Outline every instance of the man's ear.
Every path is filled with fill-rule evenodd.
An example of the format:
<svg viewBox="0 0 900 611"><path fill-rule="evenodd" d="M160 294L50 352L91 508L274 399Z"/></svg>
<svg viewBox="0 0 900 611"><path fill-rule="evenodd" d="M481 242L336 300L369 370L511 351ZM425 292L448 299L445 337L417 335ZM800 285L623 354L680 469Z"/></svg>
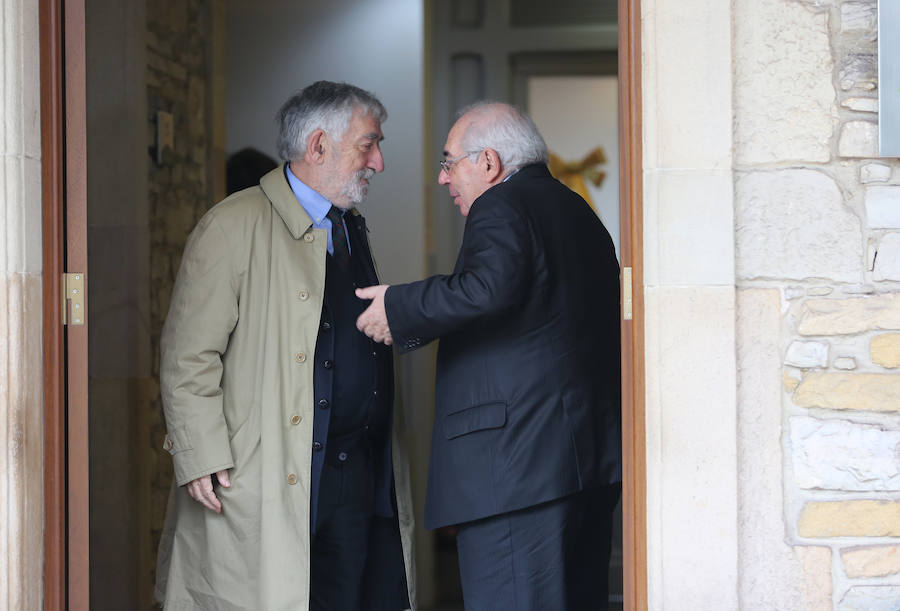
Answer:
<svg viewBox="0 0 900 611"><path fill-rule="evenodd" d="M502 178L503 172L503 168L498 153L493 149L488 148L481 152L482 158L481 163L484 164L486 181L490 183L498 182Z"/></svg>
<svg viewBox="0 0 900 611"><path fill-rule="evenodd" d="M308 137L306 150L304 156L306 163L311 164L318 165L324 162L326 148L328 144L328 137L322 129L317 129Z"/></svg>

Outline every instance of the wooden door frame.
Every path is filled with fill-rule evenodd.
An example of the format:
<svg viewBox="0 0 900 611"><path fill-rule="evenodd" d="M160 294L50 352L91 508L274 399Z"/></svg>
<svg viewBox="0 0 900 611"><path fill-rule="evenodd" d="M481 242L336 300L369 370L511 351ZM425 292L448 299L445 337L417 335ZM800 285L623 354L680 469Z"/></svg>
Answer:
<svg viewBox="0 0 900 611"><path fill-rule="evenodd" d="M620 246L621 267L632 269L632 319L623 319L626 294L623 289L622 359L623 493L623 591L626 610L646 611L648 604L646 529L646 458L643 263L642 134L642 108L641 19L640 0L618 0L619 122Z"/></svg>
<svg viewBox="0 0 900 611"><path fill-rule="evenodd" d="M64 327L62 321L64 310L62 279L65 272L87 272L85 57L85 25L84 0L39 0L42 193L44 419L45 427L44 450L44 610L87 610L89 606L89 500L87 318L84 325Z"/></svg>
<svg viewBox="0 0 900 611"><path fill-rule="evenodd" d="M40 50L42 233L43 335L44 475L44 610L65 610L66 540L66 501L64 332L59 320L62 291L60 279L64 269L64 139L62 17L61 0L40 0L39 13Z"/></svg>
<svg viewBox="0 0 900 611"><path fill-rule="evenodd" d="M44 608L48 610L88 609L89 597L87 374L87 326L64 329L61 323L61 276L66 271L86 271L85 58L84 0L65 0L40 0L43 286L44 439ZM641 21L640 0L618 0L620 227L622 268L631 267L633 317L622 324L623 414L623 533L625 610L647 610L644 318L642 229ZM84 349L84 359L66 358L66 351Z"/></svg>

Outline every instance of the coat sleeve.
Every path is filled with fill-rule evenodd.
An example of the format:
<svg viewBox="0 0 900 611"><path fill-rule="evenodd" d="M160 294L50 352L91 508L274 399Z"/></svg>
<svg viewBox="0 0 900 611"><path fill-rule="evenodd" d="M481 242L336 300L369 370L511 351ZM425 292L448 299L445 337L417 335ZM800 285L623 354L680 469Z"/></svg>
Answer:
<svg viewBox="0 0 900 611"><path fill-rule="evenodd" d="M526 219L511 205L500 197L482 197L470 210L455 273L433 276L421 281L389 287L385 295L385 308L394 343L401 353L420 347L477 319L498 315L521 302L531 288L530 283L533 251L532 232Z"/></svg>
<svg viewBox="0 0 900 611"><path fill-rule="evenodd" d="M162 398L167 428L166 448L173 456L176 484L182 485L202 476L234 466L223 409L222 360L231 333L238 319L239 286L232 262L234 248L213 214L208 213L198 224L188 240L176 281L168 315L162 332L160 377Z"/></svg>

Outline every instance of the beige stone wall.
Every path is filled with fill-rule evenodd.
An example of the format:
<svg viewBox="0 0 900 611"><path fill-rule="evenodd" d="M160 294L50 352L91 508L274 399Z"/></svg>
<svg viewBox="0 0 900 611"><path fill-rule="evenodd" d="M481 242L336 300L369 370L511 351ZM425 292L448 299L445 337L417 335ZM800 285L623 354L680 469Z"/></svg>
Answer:
<svg viewBox="0 0 900 611"><path fill-rule="evenodd" d="M225 168L212 166L214 154L220 166L223 162L220 146L214 148L214 142L221 142L221 126L214 123L215 113L211 112L214 87L211 29L217 18L221 20L221 3L214 0L162 0L147 3L148 123L152 143L158 110L171 113L174 120L174 148L163 152L161 164L149 158L150 276L150 324L153 380L143 391L143 408L146 412L146 465L151 487L149 494L152 557L145 560L152 569L163 522L172 475L171 457L162 448L165 431L158 385L160 332L167 313L172 289L188 234L202 215L214 204L221 191L212 186Z"/></svg>
<svg viewBox="0 0 900 611"><path fill-rule="evenodd" d="M738 552L736 415L735 304L732 153L731 3L707 0L642 0L643 106L645 358L647 381L646 408L648 598L650 609L737 609Z"/></svg>
<svg viewBox="0 0 900 611"><path fill-rule="evenodd" d="M0 14L3 26L0 30L0 118L0 609L40 609L42 605L43 451L42 387L42 269L40 233L41 211L40 127L39 84L31 75L39 74L38 5L36 0L0 0Z"/></svg>
<svg viewBox="0 0 900 611"><path fill-rule="evenodd" d="M817 609L894 609L900 607L900 568L896 560L900 521L900 316L900 160L877 158L876 0L737 0L734 4L735 261L737 292L738 395L740 601L742 608Z"/></svg>

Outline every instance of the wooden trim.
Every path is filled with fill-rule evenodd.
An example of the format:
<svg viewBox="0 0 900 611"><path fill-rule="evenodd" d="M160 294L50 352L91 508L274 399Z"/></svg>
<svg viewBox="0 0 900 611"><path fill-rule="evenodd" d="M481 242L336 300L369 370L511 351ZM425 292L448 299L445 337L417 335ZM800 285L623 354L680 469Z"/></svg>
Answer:
<svg viewBox="0 0 900 611"><path fill-rule="evenodd" d="M67 594L68 608L72 610L87 610L89 606L90 575L89 564L89 442L88 398L88 314L83 325L69 325L66 334L66 388L68 535ZM65 0L64 11L65 79L65 218L66 272L88 272L87 249L86 98L85 0ZM90 277L85 275L86 302L90 299L89 287Z"/></svg>
<svg viewBox="0 0 900 611"><path fill-rule="evenodd" d="M633 305L633 319L622 324L623 418L623 543L624 558L623 577L624 609L642 611L647 610L646 489L644 318L642 236L642 180L641 17L639 0L619 0L618 33L619 80L620 228L622 266L632 267Z"/></svg>
<svg viewBox="0 0 900 611"><path fill-rule="evenodd" d="M39 16L40 42L41 140L42 176L43 338L44 469L44 561L43 608L48 611L65 610L66 574L66 485L64 332L61 322L61 278L64 267L64 214L63 68L61 0L40 0Z"/></svg>

